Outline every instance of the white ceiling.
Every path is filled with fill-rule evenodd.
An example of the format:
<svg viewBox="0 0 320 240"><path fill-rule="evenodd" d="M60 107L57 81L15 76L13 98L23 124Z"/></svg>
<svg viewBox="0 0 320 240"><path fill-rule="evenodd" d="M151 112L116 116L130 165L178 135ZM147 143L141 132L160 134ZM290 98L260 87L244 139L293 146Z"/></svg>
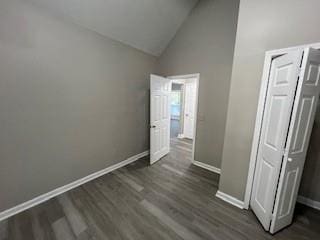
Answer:
<svg viewBox="0 0 320 240"><path fill-rule="evenodd" d="M158 57L166 47L190 12L199 0L30 0L48 8L58 14L70 19L76 23L111 38Z"/></svg>

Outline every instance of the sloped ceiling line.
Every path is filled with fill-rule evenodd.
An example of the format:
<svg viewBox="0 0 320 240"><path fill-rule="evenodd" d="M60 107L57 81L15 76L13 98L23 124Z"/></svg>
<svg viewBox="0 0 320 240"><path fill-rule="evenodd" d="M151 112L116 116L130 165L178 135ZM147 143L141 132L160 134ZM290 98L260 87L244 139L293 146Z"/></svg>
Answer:
<svg viewBox="0 0 320 240"><path fill-rule="evenodd" d="M105 36L113 39L138 49L151 55L158 56L162 53L174 36L193 8L197 5L198 0L89 0L29 0L46 8L54 13L58 14L82 26L95 31Z"/></svg>

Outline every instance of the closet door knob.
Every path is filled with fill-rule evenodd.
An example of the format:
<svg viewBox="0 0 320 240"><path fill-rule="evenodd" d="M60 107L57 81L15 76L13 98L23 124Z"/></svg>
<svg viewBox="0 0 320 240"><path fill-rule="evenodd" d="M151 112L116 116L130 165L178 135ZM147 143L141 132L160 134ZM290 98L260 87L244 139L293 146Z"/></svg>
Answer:
<svg viewBox="0 0 320 240"><path fill-rule="evenodd" d="M288 162L292 162L292 158L288 158Z"/></svg>

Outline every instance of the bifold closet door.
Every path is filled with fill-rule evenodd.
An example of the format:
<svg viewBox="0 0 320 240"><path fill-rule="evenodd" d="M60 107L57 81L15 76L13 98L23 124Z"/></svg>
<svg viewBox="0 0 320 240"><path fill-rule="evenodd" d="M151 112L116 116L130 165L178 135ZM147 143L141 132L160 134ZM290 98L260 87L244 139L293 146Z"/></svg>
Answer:
<svg viewBox="0 0 320 240"><path fill-rule="evenodd" d="M310 48L304 50L304 54L299 81L297 89L287 141L280 177L274 209L273 217L271 225L270 232L274 233L289 225L292 221L300 183L309 142L314 121L317 104L319 98L320 86L319 80L320 76L320 51Z"/></svg>
<svg viewBox="0 0 320 240"><path fill-rule="evenodd" d="M151 75L150 80L150 163L153 164L169 152L170 142L170 100L171 84L170 80L156 75Z"/></svg>
<svg viewBox="0 0 320 240"><path fill-rule="evenodd" d="M302 51L295 51L274 59L271 65L269 81L264 113L262 124L257 160L250 205L252 209L266 230L269 231L272 218L272 214L282 161L287 134L292 111L302 55Z"/></svg>

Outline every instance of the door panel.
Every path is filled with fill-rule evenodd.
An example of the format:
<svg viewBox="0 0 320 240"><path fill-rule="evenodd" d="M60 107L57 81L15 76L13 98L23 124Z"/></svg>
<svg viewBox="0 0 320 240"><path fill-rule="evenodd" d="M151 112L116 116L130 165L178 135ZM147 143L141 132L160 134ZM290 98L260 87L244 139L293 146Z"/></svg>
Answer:
<svg viewBox="0 0 320 240"><path fill-rule="evenodd" d="M271 67L264 113L262 124L256 167L254 178L252 194L250 202L250 206L266 230L269 230L270 226L272 213L283 156L283 150L285 146L294 99L302 53L301 51L295 51L277 58L273 60Z"/></svg>
<svg viewBox="0 0 320 240"><path fill-rule="evenodd" d="M263 210L264 211L266 211L266 207L267 203L266 201L268 192L263 189L268 188L270 188L269 184L271 183L271 179L273 171L274 171L274 167L268 163L269 162L264 159L263 158L259 171L260 177L259 181L257 185L257 195L256 200L259 205Z"/></svg>
<svg viewBox="0 0 320 240"><path fill-rule="evenodd" d="M151 102L150 111L150 163L152 164L157 161L169 152L169 147L170 115L170 106L169 100L171 88L171 83L168 79L155 75L151 75L150 84L150 104Z"/></svg>
<svg viewBox="0 0 320 240"><path fill-rule="evenodd" d="M278 190L273 213L274 217L271 225L270 232L274 233L291 224L302 174L310 137L315 115L317 104L319 97L320 86L319 82L320 74L320 51L313 49L306 49L303 60L299 83L297 88L294 106L289 130L285 156L281 172Z"/></svg>
<svg viewBox="0 0 320 240"><path fill-rule="evenodd" d="M293 204L294 204L293 199L293 189L297 182L297 178L299 171L299 169L293 169L289 171L288 171L287 175L284 181L284 185L283 187L285 192L289 192L292 194L287 194L282 200L280 203L279 214L279 219L280 219L286 216L289 212Z"/></svg>
<svg viewBox="0 0 320 240"><path fill-rule="evenodd" d="M266 145L276 151L278 150L279 142L281 139L281 127L283 124L284 115L286 112L284 108L286 105L287 95L279 96L276 95L271 97L270 103L270 107L269 111L270 113L267 120L268 122L266 128L266 134L265 145Z"/></svg>
<svg viewBox="0 0 320 240"><path fill-rule="evenodd" d="M301 106L298 110L297 117L297 124L296 128L293 133L292 145L290 149L291 153L294 154L302 153L304 149L306 146L307 135L311 118L312 112L312 110L315 106L315 96L311 96L305 95L301 97Z"/></svg>

